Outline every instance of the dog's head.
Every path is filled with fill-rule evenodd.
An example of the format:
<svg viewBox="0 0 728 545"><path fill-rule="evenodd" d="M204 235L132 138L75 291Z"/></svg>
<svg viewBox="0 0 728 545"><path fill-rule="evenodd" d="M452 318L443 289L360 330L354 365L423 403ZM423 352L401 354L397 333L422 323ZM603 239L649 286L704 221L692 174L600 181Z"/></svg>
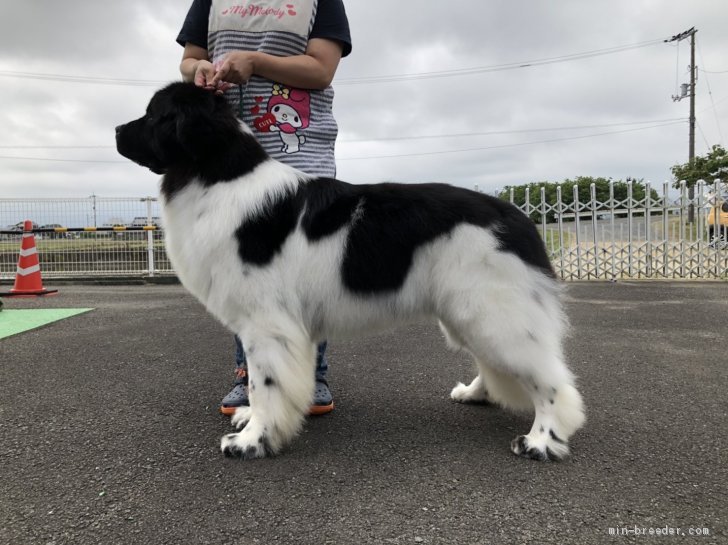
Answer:
<svg viewBox="0 0 728 545"><path fill-rule="evenodd" d="M149 104L145 115L138 119L117 127L116 132L117 150L122 155L158 174L165 174L169 169L180 168L204 174L209 165L219 161L221 157L229 157L234 155L233 149L239 144L244 133L234 113L225 99L190 83L173 83L155 93ZM260 152L258 144L251 135L246 135L247 148Z"/></svg>

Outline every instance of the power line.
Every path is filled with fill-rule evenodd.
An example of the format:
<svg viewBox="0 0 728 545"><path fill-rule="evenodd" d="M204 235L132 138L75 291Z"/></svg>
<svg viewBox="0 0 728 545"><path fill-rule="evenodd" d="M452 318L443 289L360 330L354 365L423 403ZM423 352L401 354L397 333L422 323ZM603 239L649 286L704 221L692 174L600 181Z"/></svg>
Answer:
<svg viewBox="0 0 728 545"><path fill-rule="evenodd" d="M710 150L710 145L705 135L699 122L696 122L696 124L701 135L706 145L706 149Z"/></svg>
<svg viewBox="0 0 728 545"><path fill-rule="evenodd" d="M711 101L714 116L717 127L721 145L723 145L724 141L721 127L713 95L708 76L707 77L708 72L703 71L707 74L705 78L709 96ZM698 49L702 65L706 65L702 54L702 49L698 43ZM703 135L704 139L706 137Z"/></svg>
<svg viewBox="0 0 728 545"><path fill-rule="evenodd" d="M110 149L115 148L115 146L105 145L0 145L0 149Z"/></svg>
<svg viewBox="0 0 728 545"><path fill-rule="evenodd" d="M144 87L163 85L170 82L158 80L144 80L83 76L79 76L60 74L52 74L12 71L1 70L0 76L5 77L11 77L29 79L48 80L75 83L85 83L111 85L118 85Z"/></svg>
<svg viewBox="0 0 728 545"><path fill-rule="evenodd" d="M547 58L523 61L498 65L476 67L452 70L390 75L340 79L335 80L337 85L347 85L377 83L470 75L482 73L516 69L583 59L651 46L663 42L662 39L648 41ZM131 86L144 87L156 87L168 83L168 81L84 76L65 74L55 74L0 70L0 77L9 77L29 79L47 80L76 83Z"/></svg>
<svg viewBox="0 0 728 545"><path fill-rule="evenodd" d="M56 162L83 163L92 163L115 164L132 164L128 161L116 160L92 160L70 159L50 158L32 157L10 156L0 156L0 159L33 161Z"/></svg>
<svg viewBox="0 0 728 545"><path fill-rule="evenodd" d="M375 156L342 158L336 160L352 160L375 159L420 156L434 155L496 149L565 141L582 139L615 134L618 134L663 127L686 122L682 117L675 120L644 127L640 127L615 131L609 131L600 133L527 142L463 149L434 151L418 153ZM62 162L85 163L128 164L128 161L122 160L86 160L11 156L0 156L1 159L40 161L53 161Z"/></svg>
<svg viewBox="0 0 728 545"><path fill-rule="evenodd" d="M728 95L726 95L715 101L715 104L718 104L723 102L726 100L728 100ZM711 106L700 111L699 113L703 113L708 110L711 109Z"/></svg>
<svg viewBox="0 0 728 545"><path fill-rule="evenodd" d="M686 121L686 118L669 118L667 119L634 121L604 124L595 124L537 128L504 130L480 132L420 135L372 138L348 139L340 139L337 143L353 143L376 142L437 139L471 137L542 132L577 130L612 127ZM56 150L87 149L116 149L116 146L108 145L0 145L0 149L52 149Z"/></svg>
<svg viewBox="0 0 728 545"><path fill-rule="evenodd" d="M347 85L379 83L460 76L517 69L584 59L660 44L664 41L660 39L608 48L600 49L554 57L516 62L497 65L484 66L461 69L404 74L339 79L335 79L336 85Z"/></svg>
<svg viewBox="0 0 728 545"><path fill-rule="evenodd" d="M685 123L684 119L667 122L649 126L584 135L518 143L462 149L433 151L427 152L375 156L337 158L337 161L379 159L447 154L489 150L557 142L576 140L657 128L674 125L680 123ZM31 157L9 156L0 156L0 159L38 161L81 163L126 164L130 164L128 160L96 160L64 159Z"/></svg>
<svg viewBox="0 0 728 545"><path fill-rule="evenodd" d="M681 120L644 127L598 133L571 137L567 137L536 141L524 142L483 147L425 152L400 154L373 156L337 158L337 161L380 159L408 157L438 155L490 150L558 142L583 139L650 129L664 127L685 122Z"/></svg>
<svg viewBox="0 0 728 545"><path fill-rule="evenodd" d="M354 139L346 139L338 140L339 143L353 143L374 142L437 139L464 137L472 137L496 135L517 134L536 132L546 132L570 130L576 130L623 126L687 121L687 118L670 118L668 119L639 121L605 124L598 124L574 126L568 126L544 128L520 129L466 133L457 133L433 135L399 136L393 137Z"/></svg>

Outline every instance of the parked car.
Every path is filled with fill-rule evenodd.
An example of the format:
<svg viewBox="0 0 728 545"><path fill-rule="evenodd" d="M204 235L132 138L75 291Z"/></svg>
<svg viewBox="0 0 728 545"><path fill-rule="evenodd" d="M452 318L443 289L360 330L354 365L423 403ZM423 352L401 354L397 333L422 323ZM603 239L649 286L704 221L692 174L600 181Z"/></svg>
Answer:
<svg viewBox="0 0 728 545"><path fill-rule="evenodd" d="M102 227L115 229L117 228L121 230L113 232L117 238L125 238L127 234L127 231L122 230L129 226L122 221L118 220L107 223L104 223ZM103 235L108 235L108 233L103 233Z"/></svg>
<svg viewBox="0 0 728 545"><path fill-rule="evenodd" d="M22 221L15 224L16 225L9 226L9 230L21 232L24 230L24 221ZM32 222L32 227L33 229L37 229L40 227L34 222Z"/></svg>
<svg viewBox="0 0 728 545"><path fill-rule="evenodd" d="M153 237L156 239L161 239L162 235L160 228L161 224L161 218L155 216L151 218L151 222L145 217L135 217L130 225L132 227L143 227L149 225L154 225L157 229L153 233Z"/></svg>
<svg viewBox="0 0 728 545"><path fill-rule="evenodd" d="M133 227L142 227L148 225L153 225L158 227L161 221L159 217L151 217L151 224L147 218L148 217L135 217L130 225Z"/></svg>
<svg viewBox="0 0 728 545"><path fill-rule="evenodd" d="M24 222L21 221L13 225L2 226L2 231L10 231L19 234L23 232L24 228ZM16 240L17 235L13 234L0 234L0 240ZM38 225L33 222L32 227L34 229L38 228Z"/></svg>
<svg viewBox="0 0 728 545"><path fill-rule="evenodd" d="M48 233L43 233L41 236L44 238L54 239L57 238L67 238L71 233L63 232L50 232ZM48 224L40 226L40 229L50 229L63 228L63 226L59 224Z"/></svg>

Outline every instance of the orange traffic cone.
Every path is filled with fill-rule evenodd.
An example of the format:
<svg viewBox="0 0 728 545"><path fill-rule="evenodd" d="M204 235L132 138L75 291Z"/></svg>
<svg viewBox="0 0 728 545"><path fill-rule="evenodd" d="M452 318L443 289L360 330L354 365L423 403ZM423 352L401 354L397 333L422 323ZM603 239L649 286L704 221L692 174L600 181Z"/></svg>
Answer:
<svg viewBox="0 0 728 545"><path fill-rule="evenodd" d="M37 296L57 293L58 290L48 290L43 288L39 262L36 248L34 234L32 233L33 223L27 219L24 223L24 230L14 286L6 296Z"/></svg>

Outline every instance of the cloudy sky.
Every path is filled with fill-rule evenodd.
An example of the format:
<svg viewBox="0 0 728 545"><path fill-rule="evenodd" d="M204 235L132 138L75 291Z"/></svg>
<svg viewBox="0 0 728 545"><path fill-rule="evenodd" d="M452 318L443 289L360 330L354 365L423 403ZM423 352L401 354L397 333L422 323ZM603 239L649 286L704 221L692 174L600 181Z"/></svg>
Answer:
<svg viewBox="0 0 728 545"><path fill-rule="evenodd" d="M428 2L409 0L347 1L346 5L352 31L354 52L342 62L337 74L335 112L339 123L338 178L357 183L385 181L417 182L440 181L491 192L506 185L591 175L620 179L630 176L660 183L670 178L670 165L687 161L689 101L672 102L680 84L689 81L689 40L665 45L661 41L692 27L697 27L697 120L696 153L703 155L712 144L724 144L728 129L728 5L724 0L459 0ZM155 89L177 78L182 49L174 41L189 6L189 0L85 0L0 0L0 198L32 197L141 196L157 194L158 177L118 156L114 147L114 126L140 116Z"/></svg>

